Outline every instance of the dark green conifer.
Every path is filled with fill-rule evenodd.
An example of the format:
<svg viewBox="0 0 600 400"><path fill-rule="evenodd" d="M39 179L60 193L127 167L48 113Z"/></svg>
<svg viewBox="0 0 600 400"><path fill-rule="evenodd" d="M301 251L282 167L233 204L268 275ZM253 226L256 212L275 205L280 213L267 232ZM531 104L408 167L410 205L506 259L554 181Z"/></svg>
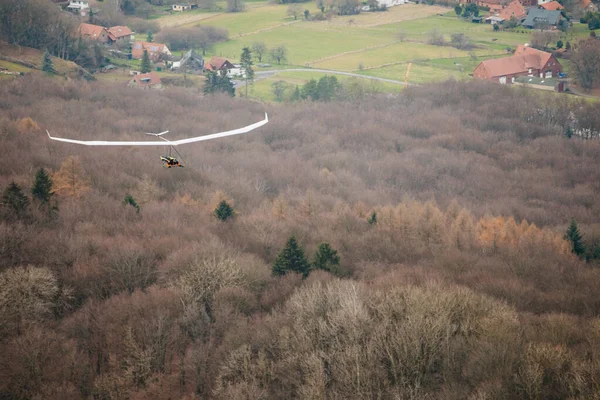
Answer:
<svg viewBox="0 0 600 400"><path fill-rule="evenodd" d="M132 196L128 194L125 198L124 200L124 204L132 206L136 211L138 214L140 211L140 207Z"/></svg>
<svg viewBox="0 0 600 400"><path fill-rule="evenodd" d="M217 207L214 212L214 214L219 220L224 221L225 221L234 215L234 211L227 201L223 200L222 200Z"/></svg>
<svg viewBox="0 0 600 400"><path fill-rule="evenodd" d="M369 224L374 225L377 223L377 214L374 210L371 215L367 220Z"/></svg>
<svg viewBox="0 0 600 400"><path fill-rule="evenodd" d="M340 258L336 250L332 249L328 243L321 243L318 248L318 250L315 254L313 264L313 269L321 269L333 273L337 273L340 262Z"/></svg>
<svg viewBox="0 0 600 400"><path fill-rule="evenodd" d="M52 190L53 184L52 180L48 173L43 169L45 168L40 168L37 172L35 178L34 184L32 188L32 192L33 198L39 201L43 204L49 204L51 199L54 194Z"/></svg>
<svg viewBox="0 0 600 400"><path fill-rule="evenodd" d="M284 275L290 272L295 272L303 275L303 277L307 277L310 272L310 266L306 258L303 249L298 244L293 234L288 240L284 248L278 256L275 263L272 268L272 273L275 275Z"/></svg>
<svg viewBox="0 0 600 400"><path fill-rule="evenodd" d="M573 253L580 257L585 253L585 247L582 240L582 236L579 230L576 222L573 217L569 226L565 234L564 239L571 242L572 250Z"/></svg>
<svg viewBox="0 0 600 400"><path fill-rule="evenodd" d="M14 213L17 217L21 217L26 212L29 205L29 200L22 190L20 186L13 181L8 186L3 193L1 201L3 206L7 209Z"/></svg>
<svg viewBox="0 0 600 400"><path fill-rule="evenodd" d="M54 68L52 59L50 54L46 51L43 56L42 70L47 73L50 74L55 74L56 72Z"/></svg>
<svg viewBox="0 0 600 400"><path fill-rule="evenodd" d="M148 53L146 49L144 49L143 55L141 63L141 72L143 73L147 73L152 71L152 66Z"/></svg>

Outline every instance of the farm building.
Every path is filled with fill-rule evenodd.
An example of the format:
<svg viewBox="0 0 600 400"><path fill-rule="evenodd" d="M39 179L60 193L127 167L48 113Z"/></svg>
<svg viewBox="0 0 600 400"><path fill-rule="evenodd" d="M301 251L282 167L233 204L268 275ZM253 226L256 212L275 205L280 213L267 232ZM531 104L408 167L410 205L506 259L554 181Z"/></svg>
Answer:
<svg viewBox="0 0 600 400"><path fill-rule="evenodd" d="M530 47L519 45L513 56L496 59L486 60L480 63L475 69L473 73L474 78L484 79L505 84L514 83L516 78L520 76L535 76L546 79L556 77L562 72L562 66L552 54L534 49Z"/></svg>
<svg viewBox="0 0 600 400"><path fill-rule="evenodd" d="M550 11L561 10L564 8L558 1L554 0L553 1L547 2L540 5L540 8Z"/></svg>
<svg viewBox="0 0 600 400"><path fill-rule="evenodd" d="M560 92L564 92L567 88L567 85L566 81L559 80L551 78L529 77L523 76L515 78L514 84L516 85L529 87L541 90Z"/></svg>
<svg viewBox="0 0 600 400"><path fill-rule="evenodd" d="M137 59L142 59L144 51L145 50L147 51L150 59L155 62L164 57L168 57L172 55L168 48L165 44L149 42L143 42L139 41L134 43L132 47L132 58Z"/></svg>
<svg viewBox="0 0 600 400"><path fill-rule="evenodd" d="M115 26L108 29L109 38L114 42L118 43L127 42L131 39L132 31L126 26Z"/></svg>
<svg viewBox="0 0 600 400"><path fill-rule="evenodd" d="M144 89L161 89L162 86L160 77L154 72L149 72L151 73L139 74L135 75L132 79L128 84L129 87Z"/></svg>
<svg viewBox="0 0 600 400"><path fill-rule="evenodd" d="M205 63L205 69L208 71L218 71L222 74L229 75L231 71L235 69L234 65L226 59L221 57L213 56L208 63Z"/></svg>
<svg viewBox="0 0 600 400"><path fill-rule="evenodd" d="M110 42L109 33L106 28L102 27L102 26L85 23L81 23L78 30L79 33L82 38L89 39L105 43Z"/></svg>
<svg viewBox="0 0 600 400"><path fill-rule="evenodd" d="M551 11L539 8L531 7L525 19L522 24L524 26L531 29L555 29L559 23L562 17L560 10L555 10Z"/></svg>

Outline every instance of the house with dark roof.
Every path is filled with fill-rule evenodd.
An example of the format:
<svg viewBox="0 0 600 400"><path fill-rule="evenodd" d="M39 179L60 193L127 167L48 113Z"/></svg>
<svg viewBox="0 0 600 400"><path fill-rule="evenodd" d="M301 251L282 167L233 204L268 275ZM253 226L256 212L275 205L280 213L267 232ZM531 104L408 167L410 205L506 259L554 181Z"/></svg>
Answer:
<svg viewBox="0 0 600 400"><path fill-rule="evenodd" d="M535 49L526 46L520 45L512 56L482 61L475 69L473 73L474 78L484 79L504 84L509 84L514 83L516 78L520 76L533 76L543 78L549 78L558 77L558 74L562 72L562 66L552 54Z"/></svg>
<svg viewBox="0 0 600 400"><path fill-rule="evenodd" d="M161 80L159 76L154 72L150 72L148 73L135 75L131 81L129 81L128 86L131 87L143 89L161 89L162 87Z"/></svg>
<svg viewBox="0 0 600 400"><path fill-rule="evenodd" d="M144 51L145 49L148 53L149 57L151 61L156 62L160 60L161 58L168 57L172 55L168 48L165 44L150 42L135 41L132 47L132 58L137 59L142 59Z"/></svg>
<svg viewBox="0 0 600 400"><path fill-rule="evenodd" d="M107 29L109 36L110 40L117 43L122 43L127 42L131 39L132 31L126 26L115 26Z"/></svg>
<svg viewBox="0 0 600 400"><path fill-rule="evenodd" d="M539 8L531 7L528 12L527 16L523 22L522 25L528 28L533 29L552 29L556 28L560 21L562 17L560 10L555 10L551 11Z"/></svg>
<svg viewBox="0 0 600 400"><path fill-rule="evenodd" d="M85 23L81 23L78 30L79 34L82 38L89 39L105 43L109 42L110 38L107 29L102 26Z"/></svg>

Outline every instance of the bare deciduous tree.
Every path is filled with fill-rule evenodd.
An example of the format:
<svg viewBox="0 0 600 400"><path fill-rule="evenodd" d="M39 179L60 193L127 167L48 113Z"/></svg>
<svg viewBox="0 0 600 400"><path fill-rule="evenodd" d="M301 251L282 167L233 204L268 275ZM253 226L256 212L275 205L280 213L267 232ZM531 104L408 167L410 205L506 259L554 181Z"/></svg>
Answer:
<svg viewBox="0 0 600 400"><path fill-rule="evenodd" d="M584 90L588 91L597 85L600 80L600 41L592 38L579 43L573 53L571 60L579 83Z"/></svg>

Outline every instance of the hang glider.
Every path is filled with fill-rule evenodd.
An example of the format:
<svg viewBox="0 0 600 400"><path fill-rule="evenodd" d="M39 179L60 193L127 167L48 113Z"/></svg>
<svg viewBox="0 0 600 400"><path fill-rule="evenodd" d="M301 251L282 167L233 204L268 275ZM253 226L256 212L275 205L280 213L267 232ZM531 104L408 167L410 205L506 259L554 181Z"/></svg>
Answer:
<svg viewBox="0 0 600 400"><path fill-rule="evenodd" d="M149 135L157 136L162 141L111 141L79 140L55 137L51 136L47 130L48 137L52 140L69 143L90 146L175 146L193 143L208 140L247 133L268 123L268 117L265 112L265 119L253 124L240 128L228 131L190 138L170 141L162 137L167 131L156 134L149 133Z"/></svg>

